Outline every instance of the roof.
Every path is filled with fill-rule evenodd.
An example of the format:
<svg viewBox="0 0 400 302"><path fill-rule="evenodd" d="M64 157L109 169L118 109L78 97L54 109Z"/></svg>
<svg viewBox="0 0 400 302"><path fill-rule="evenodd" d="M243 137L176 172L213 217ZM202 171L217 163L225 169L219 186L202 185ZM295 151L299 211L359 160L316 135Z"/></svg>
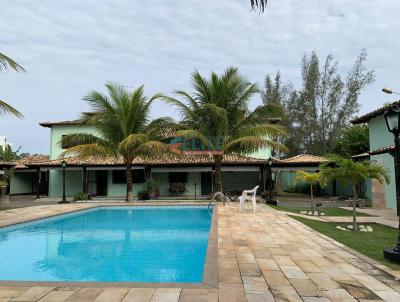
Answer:
<svg viewBox="0 0 400 302"><path fill-rule="evenodd" d="M51 128L52 126L59 125L80 125L82 124L82 120L78 119L76 120L65 121L51 122L43 122L39 123L40 126L45 127Z"/></svg>
<svg viewBox="0 0 400 302"><path fill-rule="evenodd" d="M214 163L214 161L212 157L205 155L183 155L179 156L175 155L164 155L156 158L146 159L138 157L131 163L134 165L151 165L155 166L166 165L210 165ZM92 157L82 158L76 157L64 158L68 166L123 166L124 164L122 158L107 157L108 158ZM265 163L265 160L239 155L230 154L223 156L222 164L227 165L231 164L246 165L260 165ZM39 166L45 166L49 167L54 166L61 166L62 159L55 159L57 160L52 160L37 162L33 162L29 164L30 167Z"/></svg>
<svg viewBox="0 0 400 302"><path fill-rule="evenodd" d="M49 160L49 156L48 155L38 154L34 154L25 157L18 160L14 163L15 167L15 169L24 169L28 168L28 166Z"/></svg>
<svg viewBox="0 0 400 302"><path fill-rule="evenodd" d="M365 152L351 156L351 158L356 159L368 158L370 156L369 152Z"/></svg>
<svg viewBox="0 0 400 302"><path fill-rule="evenodd" d="M352 120L351 121L352 124L356 124L365 123L369 121L370 119L382 114L391 107L396 105L400 105L400 100L399 100L389 104L385 105L375 110L363 115Z"/></svg>
<svg viewBox="0 0 400 302"><path fill-rule="evenodd" d="M281 165L289 166L292 165L318 165L326 161L324 157L306 154L301 154L293 157L281 160L275 159L276 164Z"/></svg>
<svg viewBox="0 0 400 302"><path fill-rule="evenodd" d="M15 166L15 163L11 162L4 161L0 160L0 167L11 167Z"/></svg>
<svg viewBox="0 0 400 302"><path fill-rule="evenodd" d="M386 153L390 153L395 151L395 146L393 145L389 145L391 146L388 146L373 150L368 152L369 155L377 155Z"/></svg>

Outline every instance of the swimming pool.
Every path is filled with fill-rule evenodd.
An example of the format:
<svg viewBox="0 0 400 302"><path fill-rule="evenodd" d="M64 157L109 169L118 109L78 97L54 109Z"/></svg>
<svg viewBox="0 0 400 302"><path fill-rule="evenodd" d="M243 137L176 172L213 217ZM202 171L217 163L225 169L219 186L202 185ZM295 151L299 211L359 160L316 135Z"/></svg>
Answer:
<svg viewBox="0 0 400 302"><path fill-rule="evenodd" d="M8 227L0 228L0 280L25 281L76 281L117 282L202 282L203 270L206 258L208 240L210 231L212 211L203 206L153 206L133 207L124 206L120 207L101 207Z"/></svg>

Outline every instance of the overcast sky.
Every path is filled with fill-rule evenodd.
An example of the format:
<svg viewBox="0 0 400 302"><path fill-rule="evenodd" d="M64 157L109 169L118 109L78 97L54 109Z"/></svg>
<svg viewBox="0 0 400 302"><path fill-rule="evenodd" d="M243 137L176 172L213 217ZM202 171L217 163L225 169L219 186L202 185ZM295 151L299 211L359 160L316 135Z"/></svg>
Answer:
<svg viewBox="0 0 400 302"><path fill-rule="evenodd" d="M360 96L362 114L396 98L379 92L384 85L400 91L400 17L400 1L386 0L269 0L267 11L262 15L250 11L249 0L145 0L67 0L63 1L45 0L1 0L0 5L0 51L17 60L28 72L24 74L9 72L0 74L0 97L19 109L26 117L22 120L0 116L0 135L5 135L14 146L22 145L25 152L48 154L50 130L37 125L42 121L53 121L73 119L88 108L81 98L91 90L102 90L104 82L115 81L132 88L144 83L148 95L158 92L168 94L177 89L190 90L190 75L194 68L207 75L211 70L221 72L228 66L235 66L250 80L262 85L265 74L274 74L279 68L284 81L289 80L298 87L300 78L300 64L303 54L315 50L322 58L331 52L339 62L342 72L348 71L362 48L366 48L368 52L367 67L376 71L376 82ZM168 105L157 103L153 108L153 117L167 115L178 116Z"/></svg>

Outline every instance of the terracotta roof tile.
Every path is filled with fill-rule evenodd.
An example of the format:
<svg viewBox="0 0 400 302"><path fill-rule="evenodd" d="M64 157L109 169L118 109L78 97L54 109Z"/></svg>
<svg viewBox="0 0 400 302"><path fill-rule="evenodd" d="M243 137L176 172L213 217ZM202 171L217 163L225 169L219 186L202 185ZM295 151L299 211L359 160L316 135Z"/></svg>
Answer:
<svg viewBox="0 0 400 302"><path fill-rule="evenodd" d="M395 146L393 145L389 145L391 146L388 146L373 150L368 152L369 155L377 155L386 153L390 153L395 151Z"/></svg>
<svg viewBox="0 0 400 302"><path fill-rule="evenodd" d="M28 165L36 164L39 163L44 162L49 160L49 156L48 155L38 154L33 154L20 159L15 162L15 168L18 169L23 169L28 168Z"/></svg>
<svg viewBox="0 0 400 302"><path fill-rule="evenodd" d="M286 164L286 165L293 164L319 164L326 161L323 157L319 156L312 155L306 154L301 154L293 157L281 160L276 160L277 163Z"/></svg>
<svg viewBox="0 0 400 302"><path fill-rule="evenodd" d="M400 105L400 100L399 100L390 104L384 105L384 106L377 109L354 119L352 120L351 121L352 124L356 124L365 123L369 121L372 118L382 114L392 106L396 105Z"/></svg>
<svg viewBox="0 0 400 302"><path fill-rule="evenodd" d="M213 164L213 158L206 155L184 155L180 156L172 155L166 155L156 158L152 158L146 159L138 157L133 161L133 165L174 165L191 164L196 165L209 164ZM64 158L68 166L115 166L124 165L122 158L115 158L111 157L103 158L88 157L83 159L78 157L72 157L68 158ZM225 164L264 164L266 160L243 156L229 154L231 155L224 155L222 163ZM57 159L55 160L29 163L29 166L61 166L62 159Z"/></svg>

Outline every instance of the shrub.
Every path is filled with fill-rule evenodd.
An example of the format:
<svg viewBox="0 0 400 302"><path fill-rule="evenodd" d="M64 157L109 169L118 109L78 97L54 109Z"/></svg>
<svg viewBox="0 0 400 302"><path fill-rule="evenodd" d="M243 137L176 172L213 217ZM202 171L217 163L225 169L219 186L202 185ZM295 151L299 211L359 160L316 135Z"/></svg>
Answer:
<svg viewBox="0 0 400 302"><path fill-rule="evenodd" d="M146 189L144 189L138 192L138 199L141 200L146 200L150 199L149 193L148 193Z"/></svg>
<svg viewBox="0 0 400 302"><path fill-rule="evenodd" d="M74 194L73 198L75 202L76 201L90 200L90 195L86 193L82 192L77 192L79 193Z"/></svg>
<svg viewBox="0 0 400 302"><path fill-rule="evenodd" d="M186 188L185 183L170 183L169 190L171 193L176 195L184 193L186 190Z"/></svg>

